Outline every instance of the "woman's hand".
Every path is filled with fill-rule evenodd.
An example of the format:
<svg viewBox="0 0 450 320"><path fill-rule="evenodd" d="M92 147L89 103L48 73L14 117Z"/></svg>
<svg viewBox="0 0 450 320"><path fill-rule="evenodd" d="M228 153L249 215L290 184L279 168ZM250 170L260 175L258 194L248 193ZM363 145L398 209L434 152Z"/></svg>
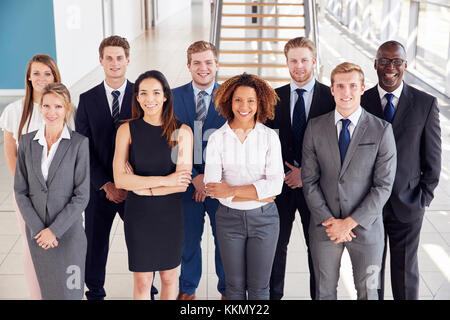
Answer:
<svg viewBox="0 0 450 320"><path fill-rule="evenodd" d="M176 171L173 173L165 177L164 182L164 186L171 187L188 187L191 181L191 171L185 170L179 170L181 171Z"/></svg>
<svg viewBox="0 0 450 320"><path fill-rule="evenodd" d="M206 184L206 191L207 195L214 199L217 198L226 198L230 197L235 196L234 188L228 185L228 184L225 180L221 180L221 182L219 183L210 183Z"/></svg>
<svg viewBox="0 0 450 320"><path fill-rule="evenodd" d="M49 228L46 228L41 231L34 237L36 240L38 245L44 249L47 250L47 249L56 247L58 244L58 242L55 235Z"/></svg>

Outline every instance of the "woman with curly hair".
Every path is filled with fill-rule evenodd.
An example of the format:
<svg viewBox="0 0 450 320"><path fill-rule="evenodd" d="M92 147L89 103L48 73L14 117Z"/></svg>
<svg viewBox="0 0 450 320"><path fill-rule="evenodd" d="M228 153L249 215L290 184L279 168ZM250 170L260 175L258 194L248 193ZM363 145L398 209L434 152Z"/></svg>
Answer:
<svg viewBox="0 0 450 320"><path fill-rule="evenodd" d="M274 202L275 196L281 193L284 175L280 142L277 133L263 124L266 120L274 118L274 107L278 99L274 90L263 80L256 76L244 73L228 80L217 89L215 95L215 105L218 110L228 121L210 136L206 153L205 175L204 179L208 196L219 199L220 203L216 215L216 224L219 247L224 267L226 282L226 297L232 300L269 300L269 282L279 231L279 218L277 208Z"/></svg>

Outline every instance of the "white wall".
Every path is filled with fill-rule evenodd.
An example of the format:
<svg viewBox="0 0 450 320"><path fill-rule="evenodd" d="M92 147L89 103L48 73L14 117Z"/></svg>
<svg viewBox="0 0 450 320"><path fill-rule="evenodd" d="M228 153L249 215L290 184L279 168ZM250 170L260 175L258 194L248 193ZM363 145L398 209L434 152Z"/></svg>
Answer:
<svg viewBox="0 0 450 320"><path fill-rule="evenodd" d="M103 37L102 7L101 0L67 0L63 1L57 0L53 0L54 10L55 32L56 45L57 63L61 73L63 83L69 87L92 70L99 64L98 59L98 47Z"/></svg>
<svg viewBox="0 0 450 320"><path fill-rule="evenodd" d="M126 38L130 42L140 35L141 35L144 30L144 24L142 20L142 13L145 9L141 0L113 0L113 31L115 35L119 35Z"/></svg>
<svg viewBox="0 0 450 320"><path fill-rule="evenodd" d="M156 0L157 4L157 19L156 23L158 23L170 17L174 14L185 9L190 7L191 3L191 0Z"/></svg>

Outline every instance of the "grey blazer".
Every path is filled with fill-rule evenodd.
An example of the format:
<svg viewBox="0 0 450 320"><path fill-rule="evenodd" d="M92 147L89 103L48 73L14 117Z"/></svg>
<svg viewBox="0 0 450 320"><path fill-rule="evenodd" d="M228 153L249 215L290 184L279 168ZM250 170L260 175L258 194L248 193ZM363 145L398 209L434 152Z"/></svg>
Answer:
<svg viewBox="0 0 450 320"><path fill-rule="evenodd" d="M382 218L382 210L391 193L396 171L396 148L392 128L389 123L370 114L363 109L361 116L353 134L343 164L341 165L334 111L313 119L309 123L305 133L303 146L302 167L303 192L311 212L310 239L329 240L324 227L321 223L331 217L344 218L350 216L359 224L353 231L356 235L355 241L362 243L384 243L384 232Z"/></svg>

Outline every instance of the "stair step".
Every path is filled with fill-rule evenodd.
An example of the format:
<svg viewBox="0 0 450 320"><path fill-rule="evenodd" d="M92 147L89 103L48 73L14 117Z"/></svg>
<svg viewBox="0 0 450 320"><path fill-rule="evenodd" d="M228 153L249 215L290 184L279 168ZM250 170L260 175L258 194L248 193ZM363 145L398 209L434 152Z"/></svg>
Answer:
<svg viewBox="0 0 450 320"><path fill-rule="evenodd" d="M302 3L257 3L239 2L224 2L223 5L228 5L237 6L241 5L246 6L304 6L304 4Z"/></svg>
<svg viewBox="0 0 450 320"><path fill-rule="evenodd" d="M284 54L284 51L266 50L220 50L220 54Z"/></svg>
<svg viewBox="0 0 450 320"><path fill-rule="evenodd" d="M226 26L222 25L221 29L305 29L305 27L303 26Z"/></svg>
<svg viewBox="0 0 450 320"><path fill-rule="evenodd" d="M256 17L260 18L269 17L304 17L304 15L302 14L237 14L223 13L222 16L225 17Z"/></svg>
<svg viewBox="0 0 450 320"><path fill-rule="evenodd" d="M256 63L231 63L221 62L220 65L221 68L226 67L245 68L260 68L258 67L267 68L286 68L286 64L270 64L260 63L262 64Z"/></svg>
<svg viewBox="0 0 450 320"><path fill-rule="evenodd" d="M240 37L238 38L232 37L234 38L227 37L225 38L220 38L220 41L245 41L252 42L250 41L265 42L275 42L288 41L291 39L285 38L244 38Z"/></svg>

